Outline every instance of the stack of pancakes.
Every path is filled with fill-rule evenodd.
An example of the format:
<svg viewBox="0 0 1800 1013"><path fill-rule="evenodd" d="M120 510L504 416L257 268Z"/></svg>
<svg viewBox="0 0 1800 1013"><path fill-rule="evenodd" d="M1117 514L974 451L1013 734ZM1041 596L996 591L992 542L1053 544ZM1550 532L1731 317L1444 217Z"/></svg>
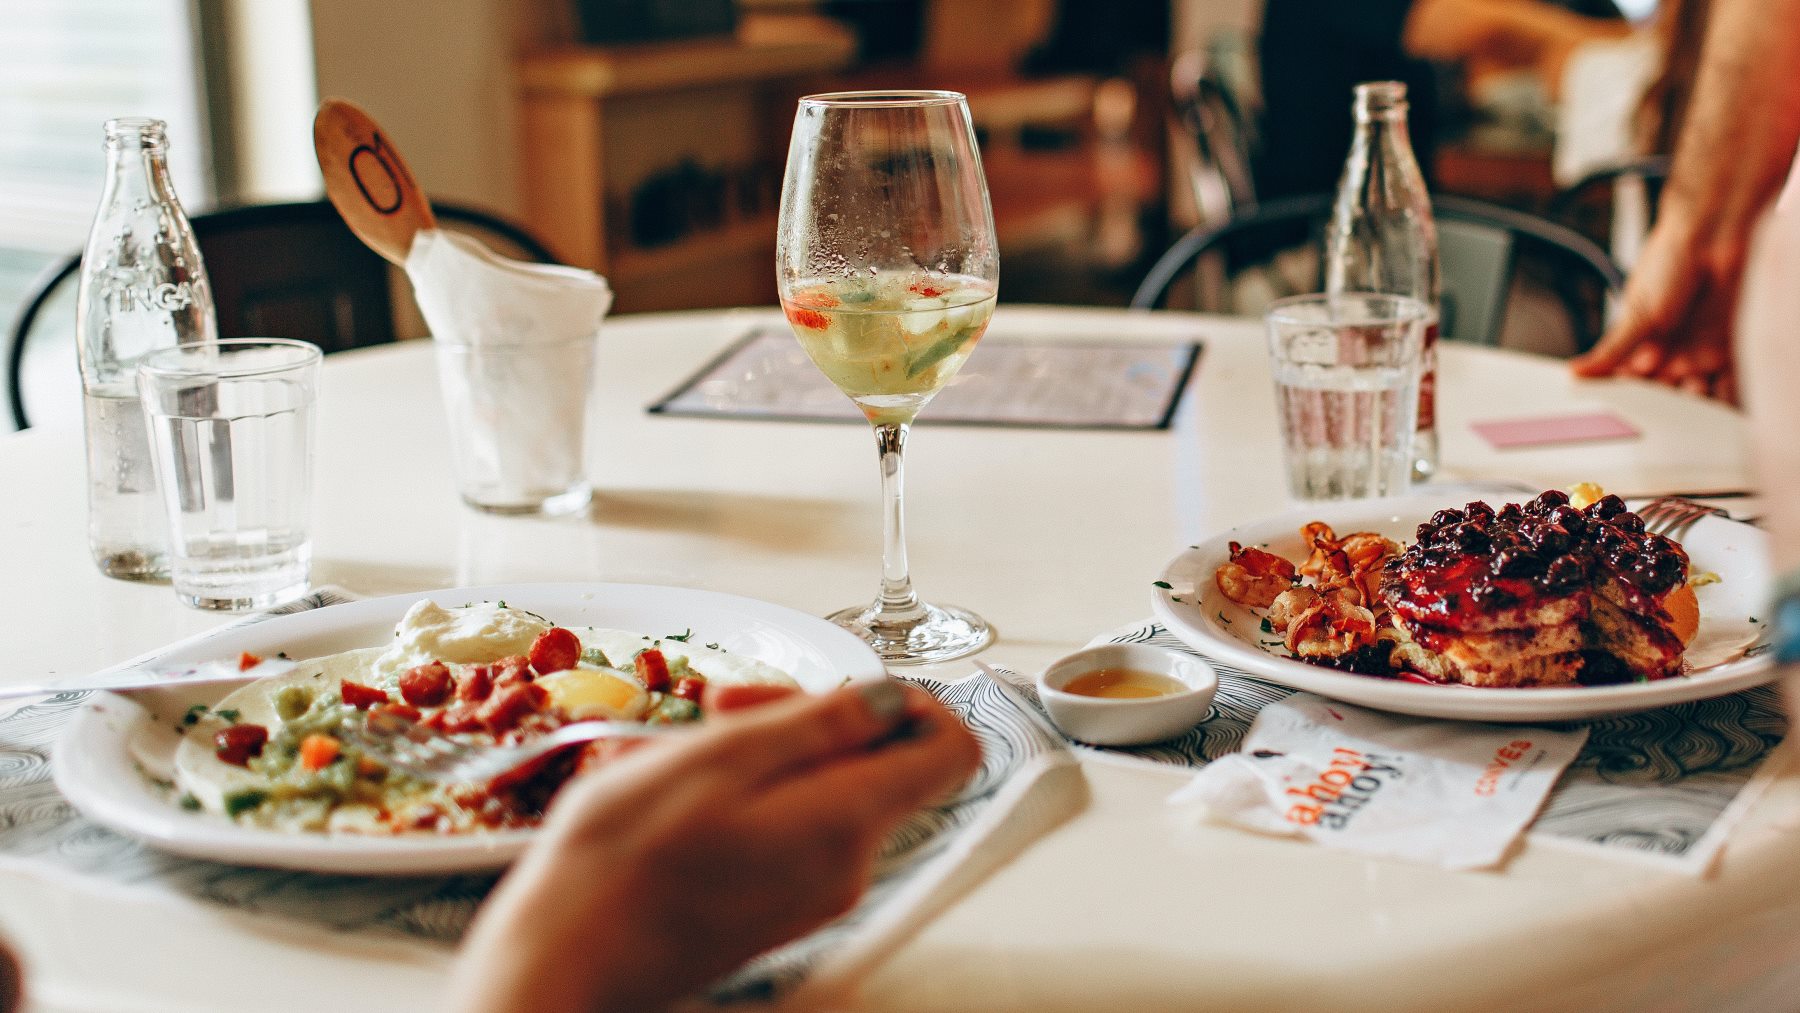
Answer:
<svg viewBox="0 0 1800 1013"><path fill-rule="evenodd" d="M1392 616L1396 639L1389 664L1428 680L1486 687L1556 686L1659 679L1680 673L1684 647L1697 628L1698 612L1687 578L1687 555L1675 542L1645 532L1642 520L1611 495L1580 511L1569 505L1567 496L1553 490L1528 503L1495 510L1482 502L1440 512L1419 528L1417 542L1387 566L1380 594Z"/></svg>

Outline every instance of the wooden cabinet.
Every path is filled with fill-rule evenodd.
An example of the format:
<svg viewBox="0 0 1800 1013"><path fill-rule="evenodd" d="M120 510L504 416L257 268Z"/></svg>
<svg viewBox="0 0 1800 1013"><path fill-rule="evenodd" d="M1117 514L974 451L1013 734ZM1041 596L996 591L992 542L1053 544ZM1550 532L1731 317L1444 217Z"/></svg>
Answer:
<svg viewBox="0 0 1800 1013"><path fill-rule="evenodd" d="M856 40L827 18L750 13L731 37L622 47L569 47L527 55L519 64L525 205L527 223L565 261L607 274L620 312L774 302L774 234L781 176L796 98L820 85L819 77L849 65Z"/></svg>

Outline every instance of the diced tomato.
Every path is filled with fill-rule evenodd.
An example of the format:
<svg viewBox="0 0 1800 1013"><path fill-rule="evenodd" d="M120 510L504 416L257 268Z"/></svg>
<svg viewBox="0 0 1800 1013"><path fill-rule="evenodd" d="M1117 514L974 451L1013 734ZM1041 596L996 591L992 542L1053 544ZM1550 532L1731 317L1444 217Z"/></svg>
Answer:
<svg viewBox="0 0 1800 1013"><path fill-rule="evenodd" d="M390 702L388 694L383 690L343 679L341 683L341 696L345 705L358 709L366 709L377 704Z"/></svg>
<svg viewBox="0 0 1800 1013"><path fill-rule="evenodd" d="M418 666L401 674L398 681L401 697L409 704L419 707L432 707L441 705L448 699L454 687L448 667L438 660Z"/></svg>
<svg viewBox="0 0 1800 1013"><path fill-rule="evenodd" d="M503 658L493 663L490 669L496 688L520 682L532 681L534 676L531 670L532 663L525 655L516 655Z"/></svg>
<svg viewBox="0 0 1800 1013"><path fill-rule="evenodd" d="M918 281L908 285L907 290L925 297L935 297L943 295L948 290L923 281Z"/></svg>
<svg viewBox="0 0 1800 1013"><path fill-rule="evenodd" d="M482 665L467 669L458 681L456 696L460 701L471 702L485 700L493 689L493 676L488 666Z"/></svg>
<svg viewBox="0 0 1800 1013"><path fill-rule="evenodd" d="M636 675L649 692L666 691L670 688L671 680L666 658L660 650L652 648L639 652L634 661Z"/></svg>
<svg viewBox="0 0 1800 1013"><path fill-rule="evenodd" d="M314 733L306 736L299 745L299 759L303 767L309 771L318 771L337 759L341 752L341 745L338 740L328 735Z"/></svg>
<svg viewBox="0 0 1800 1013"><path fill-rule="evenodd" d="M235 724L220 730L214 736L215 754L221 761L240 766L246 766L249 759L260 754L268 738L268 730L264 726L252 724Z"/></svg>
<svg viewBox="0 0 1800 1013"><path fill-rule="evenodd" d="M582 648L579 640L573 632L560 627L553 627L537 637L530 649L529 656L530 665L539 675L573 669L579 661Z"/></svg>
<svg viewBox="0 0 1800 1013"><path fill-rule="evenodd" d="M686 676L676 682L672 691L672 695L689 700L697 704L700 703L707 682L703 676Z"/></svg>
<svg viewBox="0 0 1800 1013"><path fill-rule="evenodd" d="M496 690L480 709L479 720L492 734L499 735L511 729L527 716L538 711L549 701L548 692L534 683L520 682Z"/></svg>
<svg viewBox="0 0 1800 1013"><path fill-rule="evenodd" d="M383 714L390 715L414 722L419 722L422 713L419 708L405 703L386 703L377 705L371 709L371 714Z"/></svg>
<svg viewBox="0 0 1800 1013"><path fill-rule="evenodd" d="M240 671L246 671L261 664L263 660L260 656L247 652L241 652L238 662L238 667Z"/></svg>
<svg viewBox="0 0 1800 1013"><path fill-rule="evenodd" d="M793 325L809 329L820 330L826 329L831 321L826 314L814 309L791 305L786 305L784 309L788 319Z"/></svg>
<svg viewBox="0 0 1800 1013"><path fill-rule="evenodd" d="M429 727L448 734L472 732L482 728L481 705L466 701L460 702L433 714L422 723Z"/></svg>

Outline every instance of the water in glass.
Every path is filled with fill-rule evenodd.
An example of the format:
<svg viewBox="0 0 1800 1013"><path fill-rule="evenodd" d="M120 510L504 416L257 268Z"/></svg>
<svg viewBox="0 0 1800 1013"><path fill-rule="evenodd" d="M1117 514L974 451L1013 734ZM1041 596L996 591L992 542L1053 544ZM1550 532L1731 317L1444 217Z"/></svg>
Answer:
<svg viewBox="0 0 1800 1013"><path fill-rule="evenodd" d="M318 351L302 342L220 341L213 375L204 363L179 358L179 351L148 356L140 374L150 439L171 534L171 578L178 596L192 607L234 611L267 607L304 595L309 583L312 450Z"/></svg>

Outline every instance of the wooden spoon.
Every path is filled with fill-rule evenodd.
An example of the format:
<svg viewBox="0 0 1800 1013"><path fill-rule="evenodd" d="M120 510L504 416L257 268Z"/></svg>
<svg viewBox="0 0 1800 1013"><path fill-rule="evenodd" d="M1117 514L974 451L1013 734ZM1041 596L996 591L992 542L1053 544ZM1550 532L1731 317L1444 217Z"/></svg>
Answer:
<svg viewBox="0 0 1800 1013"><path fill-rule="evenodd" d="M404 265L416 232L437 227L427 198L416 183L405 162L372 118L355 104L336 98L323 101L314 120L315 151L324 178L327 195L354 234L380 255L394 264Z"/></svg>

